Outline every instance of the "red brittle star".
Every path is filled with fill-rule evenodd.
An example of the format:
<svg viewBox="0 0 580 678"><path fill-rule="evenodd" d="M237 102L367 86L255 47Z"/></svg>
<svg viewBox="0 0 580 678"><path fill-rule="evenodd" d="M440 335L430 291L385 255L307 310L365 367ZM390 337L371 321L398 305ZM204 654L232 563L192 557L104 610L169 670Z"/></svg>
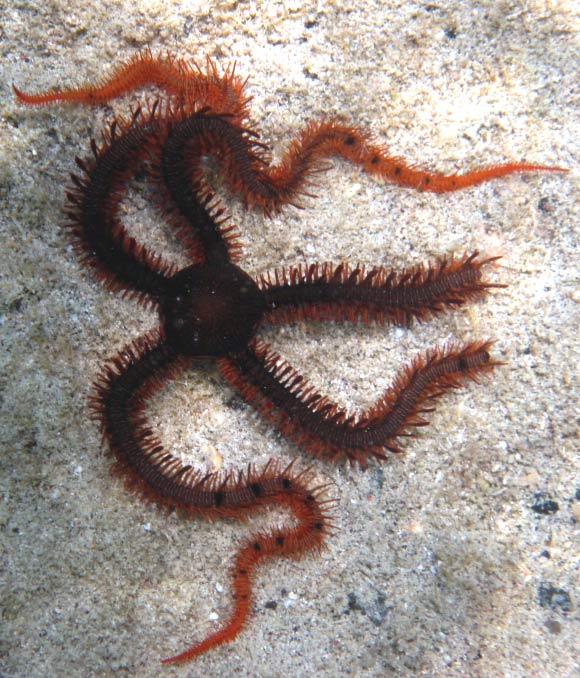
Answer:
<svg viewBox="0 0 580 678"><path fill-rule="evenodd" d="M63 101L98 104L150 83L167 91L168 98L112 121L100 147L91 140L93 158L76 161L82 172L67 193L70 234L81 258L110 289L125 292L160 310L160 329L138 338L107 363L97 380L91 400L92 415L100 422L116 459L114 469L134 492L166 508L204 517L242 516L267 505L285 505L296 519L295 525L253 535L238 549L232 572L234 611L222 628L166 662L186 660L237 636L250 609L253 573L263 559L320 550L332 528L330 509L333 501L325 497L325 486L313 486L311 473L270 460L262 470L251 465L246 471L205 472L186 464L165 449L149 425L144 411L150 398L170 380L202 359L213 359L226 380L273 425L316 457L366 466L369 457L381 461L400 448L396 439L427 423L423 417L442 394L480 376L498 364L489 356L490 341L442 346L416 358L400 372L390 389L368 410L351 414L321 394L256 336L263 323L288 323L297 319L406 323L436 315L483 296L494 284L483 279L483 269L496 258L480 258L478 252L456 258L450 256L397 273L382 267L325 263L302 264L252 278L239 267L240 247L236 229L226 220L204 172L203 157L213 156L231 189L249 206L256 205L269 215L289 204L298 204L313 173L322 170L321 160L334 154L361 166L365 171L401 185L437 192L451 191L515 172L557 169L538 165L509 163L459 175L445 176L411 168L398 158L392 158L361 129L332 120L311 123L296 136L278 165L269 165L266 147L249 121L249 100L232 68L221 75L209 59L206 70L170 55L155 57L147 50L119 67L103 82L65 91L28 95L14 88L19 99L28 105ZM132 175L145 162L167 216L183 243L191 264L180 271L133 239L122 224L119 207Z"/></svg>

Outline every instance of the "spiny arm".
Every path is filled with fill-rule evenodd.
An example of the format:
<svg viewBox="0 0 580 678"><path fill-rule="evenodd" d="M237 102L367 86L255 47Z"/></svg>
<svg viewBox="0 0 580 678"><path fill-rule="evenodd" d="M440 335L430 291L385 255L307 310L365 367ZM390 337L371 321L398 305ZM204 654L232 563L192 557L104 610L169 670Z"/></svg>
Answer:
<svg viewBox="0 0 580 678"><path fill-rule="evenodd" d="M478 377L488 372L497 364L489 355L491 342L451 345L433 349L424 356L419 356L399 373L390 389L368 410L359 414L350 413L317 392L299 373L261 342L255 339L248 349L239 354L220 359L218 364L223 375L248 403L255 407L266 419L277 426L281 433L306 448L314 456L326 458L332 461L347 460L353 465L357 463L364 468L369 458L385 459L388 452L400 451L396 439L407 434L410 428L427 425L421 414L432 411L433 402L449 389L458 388L469 380L478 381Z"/></svg>
<svg viewBox="0 0 580 678"><path fill-rule="evenodd" d="M152 85L188 103L196 103L200 108L208 107L217 112L227 112L241 120L247 116L249 105L249 98L242 92L246 83L235 76L233 66L220 73L212 60L207 57L205 70L195 63L181 59L170 53L154 55L147 48L114 68L111 74L93 83L88 82L78 87L59 90L51 90L33 94L24 92L13 84L13 90L18 99L26 105L44 105L54 103L78 103L86 105L100 105L141 88Z"/></svg>
<svg viewBox="0 0 580 678"><path fill-rule="evenodd" d="M413 319L422 320L483 296L489 288L504 286L484 281L481 270L499 257L479 258L479 252L475 252L456 259L452 255L398 272L381 267L367 269L363 266L352 267L345 263L334 265L330 263L297 266L260 276L258 282L264 292L269 310L268 318L272 323L289 322L297 319L366 321L391 322L405 326Z"/></svg>
<svg viewBox="0 0 580 678"><path fill-rule="evenodd" d="M73 184L67 192L67 205L65 212L69 219L68 227L72 235L74 246L84 262L92 268L112 291L122 291L137 298L144 304L156 302L159 296L166 288L167 282L174 272L174 267L137 242L129 234L118 218L119 205L127 189L127 182L143 158L147 145L156 137L160 127L154 119L144 120L137 111L131 120L117 120L110 127L104 143L100 148L92 141L93 158L85 160L75 159L82 175L71 174Z"/></svg>
<svg viewBox="0 0 580 678"><path fill-rule="evenodd" d="M561 168L529 163L509 163L499 164L461 174L445 175L420 169L406 163L403 159L390 155L385 147L375 142L372 136L358 127L346 125L336 120L318 121L306 126L290 145L279 164L268 171L270 181L276 189L281 203L290 201L292 197L300 193L301 187L312 171L327 157L338 156L359 166L368 174L405 187L438 193L450 192L482 183L491 179L519 172L538 171L567 171ZM273 211L277 206L272 204L268 210Z"/></svg>

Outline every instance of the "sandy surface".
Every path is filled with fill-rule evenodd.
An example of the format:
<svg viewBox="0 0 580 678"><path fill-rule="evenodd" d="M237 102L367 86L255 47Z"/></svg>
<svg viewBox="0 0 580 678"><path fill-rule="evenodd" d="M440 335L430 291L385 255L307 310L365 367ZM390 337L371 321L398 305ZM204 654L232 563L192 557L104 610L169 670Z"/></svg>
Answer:
<svg viewBox="0 0 580 678"><path fill-rule="evenodd" d="M6 2L0 2L1 93L0 106L1 295L2 629L0 675L7 677L180 676L410 676L579 676L580 594L579 314L580 310L578 165L580 132L579 17L575 2L359 2L350 3L170 2ZM338 530L322 557L275 563L262 569L256 586L254 617L236 641L182 667L161 667L158 661L208 633L228 614L228 568L235 546L248 528L232 522L183 521L141 504L110 476L96 426L87 419L87 394L103 361L156 322L155 316L106 292L77 262L62 228L64 189L76 155L86 155L90 136L98 136L113 109L25 109L13 100L10 82L32 91L95 77L144 46L198 58L210 53L223 66L236 59L240 73L251 75L249 88L264 137L279 150L309 118L337 113L368 127L396 153L418 164L449 173L509 159L568 166L571 173L516 176L442 197L381 185L340 161L321 180L318 199L271 221L231 208L245 240L244 267L253 273L303 261L348 259L400 267L446 252L479 249L505 256L493 275L510 286L461 311L411 330L331 325L289 327L267 333L267 340L321 389L351 408L365 408L383 392L401 365L418 352L446 339L498 338L493 354L506 363L490 381L444 398L422 435L406 444L406 454L364 473L316 463L320 478L333 482ZM235 397L211 366L187 374L158 398L151 414L168 446L205 464L220 454L226 466L307 456L281 438ZM174 248L138 193L127 204L128 219L141 223L143 237L159 252ZM113 104L117 113L127 109L128 100Z"/></svg>

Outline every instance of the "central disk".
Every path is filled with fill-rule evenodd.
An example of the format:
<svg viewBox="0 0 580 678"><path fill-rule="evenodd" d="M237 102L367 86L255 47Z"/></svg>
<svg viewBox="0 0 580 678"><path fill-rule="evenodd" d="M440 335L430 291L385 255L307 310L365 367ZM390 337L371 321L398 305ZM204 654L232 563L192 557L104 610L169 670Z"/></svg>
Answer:
<svg viewBox="0 0 580 678"><path fill-rule="evenodd" d="M266 302L256 283L243 271L232 263L215 266L204 264L194 265L177 272L170 281L166 296L160 301L167 342L180 353L195 356L217 357L244 350L259 324L266 309Z"/></svg>

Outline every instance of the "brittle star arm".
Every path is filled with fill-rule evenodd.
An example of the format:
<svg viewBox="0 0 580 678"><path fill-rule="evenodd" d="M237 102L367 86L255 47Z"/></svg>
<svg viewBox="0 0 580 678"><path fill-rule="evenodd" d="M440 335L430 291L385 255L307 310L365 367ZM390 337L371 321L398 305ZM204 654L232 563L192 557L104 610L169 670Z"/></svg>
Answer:
<svg viewBox="0 0 580 678"><path fill-rule="evenodd" d="M96 382L91 401L92 416L99 421L116 460L113 470L123 478L130 489L162 507L179 510L186 515L198 515L209 518L240 517L266 506L286 507L295 518L295 524L288 527L278 527L250 535L237 550L231 575L234 601L232 614L222 627L183 652L165 660L164 663L184 661L201 654L211 648L234 639L242 629L251 606L253 582L257 568L263 561L280 556L299 556L314 551L320 551L333 528L331 510L335 502L325 497L325 486L313 484L310 470L296 471L293 464L283 467L271 459L261 470L250 465L245 472L205 472L182 462L180 458L168 452L149 426L145 412L147 402L170 379L176 378L191 361L177 355L159 333L150 333L129 345L107 364Z"/></svg>
<svg viewBox="0 0 580 678"><path fill-rule="evenodd" d="M227 174L237 173L250 179L255 173L255 166L261 164L262 160L256 152L256 142L246 130L231 123L228 118L200 111L189 115L178 112L178 120L173 123L159 151L160 160L159 173L161 191L166 191L173 207L171 215L178 232L187 241L189 232L193 234L199 245L198 254L209 264L218 264L237 259L239 247L237 231L227 221L205 178L201 163L204 156L212 156L220 163Z"/></svg>
<svg viewBox="0 0 580 678"><path fill-rule="evenodd" d="M250 98L243 93L246 82L235 75L235 66L227 67L224 72L220 73L214 61L207 57L205 70L195 62L182 59L168 52L154 56L148 47L113 69L111 73L93 83L87 83L75 88L55 89L35 94L24 92L13 84L13 90L20 101L28 105L44 105L56 102L81 103L87 105L99 105L148 85L152 85L184 101L195 102L201 107L208 107L217 112L227 112L234 115L240 120L247 117Z"/></svg>
<svg viewBox="0 0 580 678"><path fill-rule="evenodd" d="M489 351L492 342L449 345L431 350L424 356L419 356L399 373L390 389L369 409L359 414L350 413L320 394L295 370L259 340L254 340L245 351L218 360L220 371L232 386L269 421L278 427L282 433L304 447L315 456L327 458L333 461L345 460L365 467L369 458L385 459L388 451L399 452L397 438L408 434L411 428L428 424L420 415L433 410L433 401L450 389L459 387L469 379L474 381L498 364L490 358Z"/></svg>
<svg viewBox="0 0 580 678"><path fill-rule="evenodd" d="M66 211L69 221L68 227L72 234L74 246L83 262L89 265L112 291L121 290L137 298L144 303L154 303L163 292L175 269L143 246L138 244L128 233L118 217L119 205L127 190L127 182L143 159L146 148L156 137L160 128L155 120L144 121L138 110L130 120L118 119L111 124L103 145L99 148L93 139L91 143L94 158L86 160L76 159L77 166L84 172L82 176L70 175L74 184L67 192L68 203Z"/></svg>
<svg viewBox="0 0 580 678"><path fill-rule="evenodd" d="M380 267L367 269L363 266L352 267L345 263L334 265L330 263L301 265L259 276L258 283L266 299L268 310L267 319L274 323L287 322L299 319L318 319L378 321L389 321L405 326L413 319L421 320L482 296L490 287L504 287L482 279L482 269L496 261L498 257L480 258L477 251L457 259L452 256L397 272Z"/></svg>
<svg viewBox="0 0 580 678"><path fill-rule="evenodd" d="M278 200L288 202L288 197L301 193L301 187L313 169L320 168L320 163L330 156L338 156L361 167L368 174L404 187L438 193L452 192L514 173L533 171L567 171L561 168L522 162L502 163L463 173L447 175L418 168L399 157L393 156L385 146L375 140L371 134L357 126L347 125L335 119L311 122L295 137L277 166L269 168L268 175ZM270 204L269 209L274 210L279 208L279 204Z"/></svg>

